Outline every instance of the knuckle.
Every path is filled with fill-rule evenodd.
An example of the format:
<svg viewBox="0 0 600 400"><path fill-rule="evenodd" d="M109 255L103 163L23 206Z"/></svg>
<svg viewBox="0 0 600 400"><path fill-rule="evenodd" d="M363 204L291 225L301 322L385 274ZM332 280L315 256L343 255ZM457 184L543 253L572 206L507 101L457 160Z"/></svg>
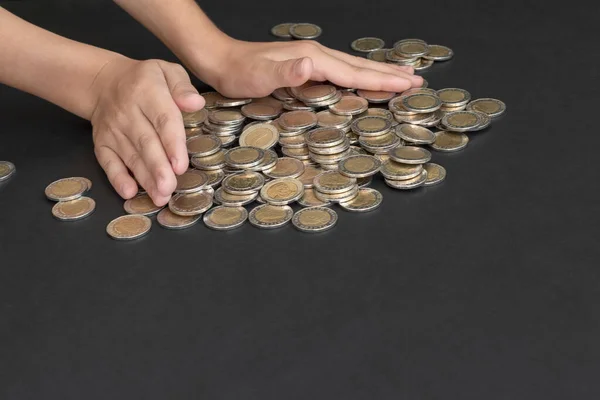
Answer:
<svg viewBox="0 0 600 400"><path fill-rule="evenodd" d="M136 168L140 161L140 157L138 153L137 152L133 152L129 157L127 157L126 163L129 169L133 170Z"/></svg>
<svg viewBox="0 0 600 400"><path fill-rule="evenodd" d="M171 112L161 111L155 115L152 122L154 126L158 132L163 132L174 118L174 117Z"/></svg>
<svg viewBox="0 0 600 400"><path fill-rule="evenodd" d="M152 140L151 136L147 134L140 134L137 139L137 147L140 152L143 152L148 146Z"/></svg>

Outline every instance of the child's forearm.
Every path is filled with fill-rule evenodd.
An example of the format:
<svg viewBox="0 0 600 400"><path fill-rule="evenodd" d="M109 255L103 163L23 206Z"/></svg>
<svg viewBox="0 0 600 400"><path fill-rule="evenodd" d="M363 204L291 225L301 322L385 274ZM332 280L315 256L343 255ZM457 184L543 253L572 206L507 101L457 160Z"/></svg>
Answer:
<svg viewBox="0 0 600 400"><path fill-rule="evenodd" d="M93 87L94 80L103 67L112 60L124 57L116 53L90 46L67 39L33 25L17 17L0 7L0 82L43 98L83 118L90 119L98 96Z"/></svg>

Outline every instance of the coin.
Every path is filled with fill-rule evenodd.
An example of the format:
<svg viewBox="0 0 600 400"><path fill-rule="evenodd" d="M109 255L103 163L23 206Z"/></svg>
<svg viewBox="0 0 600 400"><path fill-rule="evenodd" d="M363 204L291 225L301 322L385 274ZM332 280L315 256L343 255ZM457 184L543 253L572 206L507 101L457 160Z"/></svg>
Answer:
<svg viewBox="0 0 600 400"><path fill-rule="evenodd" d="M328 155L337 154L344 151L348 150L350 145L350 141L342 131L342 142L333 146L325 147L313 147L310 143L308 149L310 153L320 155Z"/></svg>
<svg viewBox="0 0 600 400"><path fill-rule="evenodd" d="M435 136L432 131L426 128L417 125L407 124L399 124L395 129L395 134L402 139L408 142L416 144L432 144L435 140Z"/></svg>
<svg viewBox="0 0 600 400"><path fill-rule="evenodd" d="M499 100L491 98L480 98L475 100L474 100L467 105L466 109L470 111L478 111L484 113L493 118L497 117L501 115L505 112L506 108L505 103Z"/></svg>
<svg viewBox="0 0 600 400"><path fill-rule="evenodd" d="M421 57L429 53L429 48L427 44L421 41L411 41L407 40L403 41L397 42L394 47L394 52L399 55L406 57Z"/></svg>
<svg viewBox="0 0 600 400"><path fill-rule="evenodd" d="M260 191L260 195L267 203L275 205L287 205L301 198L304 192L304 186L302 182L297 179L289 178L278 178L266 183Z"/></svg>
<svg viewBox="0 0 600 400"><path fill-rule="evenodd" d="M158 213L157 218L157 222L163 227L167 229L171 229L176 230L184 229L192 226L197 223L200 218L200 214L196 215L188 216L182 216L175 214L168 208L164 208Z"/></svg>
<svg viewBox="0 0 600 400"><path fill-rule="evenodd" d="M464 106L470 101L471 97L470 93L464 89L454 88L445 88L437 91L438 96L443 103L443 107L457 107Z"/></svg>
<svg viewBox="0 0 600 400"><path fill-rule="evenodd" d="M281 127L287 130L294 130L309 129L317 124L317 118L315 113L311 111L300 110L298 111L293 111L285 113L280 116L278 120Z"/></svg>
<svg viewBox="0 0 600 400"><path fill-rule="evenodd" d="M291 96L287 91L285 88L279 88L274 91L273 90L272 96L281 101L286 102L290 102L295 100L295 97Z"/></svg>
<svg viewBox="0 0 600 400"><path fill-rule="evenodd" d="M272 229L281 227L288 223L292 219L293 211L291 207L287 206L276 206L268 204L264 204L256 207L250 211L248 221L249 219L250 224L256 227L264 229Z"/></svg>
<svg viewBox="0 0 600 400"><path fill-rule="evenodd" d="M266 176L273 179L289 177L290 178L294 178L298 177L304 173L305 167L303 163L299 160L294 158L288 157L280 157L277 161L274 167L270 169L263 171Z"/></svg>
<svg viewBox="0 0 600 400"><path fill-rule="evenodd" d="M231 194L223 190L222 186L216 190L214 194L214 201L218 204L226 206L242 206L250 203L254 201L258 196L258 192L254 192L250 194L246 195L237 195Z"/></svg>
<svg viewBox="0 0 600 400"><path fill-rule="evenodd" d="M151 199L148 194L139 194L134 197L125 201L123 206L126 213L131 214L149 215L153 215L159 212L163 207L161 206L156 206Z"/></svg>
<svg viewBox="0 0 600 400"><path fill-rule="evenodd" d="M433 95L423 93L413 94L403 97L402 104L406 110L415 112L420 113L429 113L433 112L437 110L441 107L442 103L439 97Z"/></svg>
<svg viewBox="0 0 600 400"><path fill-rule="evenodd" d="M107 226L106 230L108 235L117 240L133 240L142 237L150 231L152 223L149 217L142 215L135 214L131 215L126 215L118 217L110 222Z"/></svg>
<svg viewBox="0 0 600 400"><path fill-rule="evenodd" d="M208 183L207 181L206 186L210 186L214 188L219 185L225 176L224 172L220 169L215 169L217 170L209 170L201 171L206 174L208 178Z"/></svg>
<svg viewBox="0 0 600 400"><path fill-rule="evenodd" d="M481 112L477 111L472 111L477 114L478 114L482 121L480 125L475 128L471 130L473 132L482 130L488 127L491 123L492 119L488 114Z"/></svg>
<svg viewBox="0 0 600 400"><path fill-rule="evenodd" d="M415 38L406 38L408 39L403 39L399 40L394 43L394 46L398 45L402 43L411 42L419 42L425 44L427 43L424 40Z"/></svg>
<svg viewBox="0 0 600 400"><path fill-rule="evenodd" d="M192 128L197 127L203 124L207 118L208 114L207 109L202 109L197 111L188 113L189 112L182 112L183 121L184 123L184 127L188 128Z"/></svg>
<svg viewBox="0 0 600 400"><path fill-rule="evenodd" d="M223 99L223 96L218 93L213 91L214 92L207 92L201 93L201 95L205 100L205 104L204 108L208 110L213 109L218 106L217 105L215 101Z"/></svg>
<svg viewBox="0 0 600 400"><path fill-rule="evenodd" d="M282 105L276 106L271 104L252 102L241 107L241 113L245 116L252 119L259 120L270 120L276 118L281 114L282 110Z"/></svg>
<svg viewBox="0 0 600 400"><path fill-rule="evenodd" d="M363 148L371 153L376 154L383 154L400 145L401 141L398 136L393 133L388 133L378 136L362 136L359 138L359 142Z"/></svg>
<svg viewBox="0 0 600 400"><path fill-rule="evenodd" d="M300 90L297 96L298 99L307 104L312 103L317 103L331 98L336 95L337 90L335 86L329 85L321 84L307 87Z"/></svg>
<svg viewBox="0 0 600 400"><path fill-rule="evenodd" d="M183 216L198 215L203 213L211 207L213 203L213 195L207 191L199 191L199 192L184 194L175 194L169 201L169 209L175 214Z"/></svg>
<svg viewBox="0 0 600 400"><path fill-rule="evenodd" d="M211 155L216 153L220 150L221 144L221 140L217 137L213 135L200 135L189 139L186 142L187 150L189 155L194 156L202 157Z"/></svg>
<svg viewBox="0 0 600 400"><path fill-rule="evenodd" d="M446 46L438 45L429 45L429 53L422 56L424 58L428 60L440 61L444 61L448 60L452 58L454 54L452 50Z"/></svg>
<svg viewBox="0 0 600 400"><path fill-rule="evenodd" d="M401 163L388 159L382 163L380 170L382 174L386 179L395 180L405 180L413 178L419 175L423 169L422 165L413 165Z"/></svg>
<svg viewBox="0 0 600 400"><path fill-rule="evenodd" d="M420 147L412 146L401 146L390 150L389 155L392 160L400 163L409 164L423 164L427 162L431 159L431 153L427 150Z"/></svg>
<svg viewBox="0 0 600 400"><path fill-rule="evenodd" d="M313 107L310 106L298 100L294 99L293 101L283 103L283 107L284 109L290 111L313 111Z"/></svg>
<svg viewBox="0 0 600 400"><path fill-rule="evenodd" d="M318 128L310 131L305 134L305 139L308 145L311 147L321 148L334 147L344 143L347 139L346 140L346 135L342 130L334 128Z"/></svg>
<svg viewBox="0 0 600 400"><path fill-rule="evenodd" d="M467 145L469 141L468 136L463 133L443 131L435 132L436 138L435 142L430 145L434 150L445 152L451 152L458 151L464 149Z"/></svg>
<svg viewBox="0 0 600 400"><path fill-rule="evenodd" d="M295 158L301 160L305 160L309 159L309 156L308 147L294 148L283 147L282 149L282 153L286 156Z"/></svg>
<svg viewBox="0 0 600 400"><path fill-rule="evenodd" d="M230 230L241 226L248 219L248 213L245 208L241 207L218 206L210 210L204 215L203 220L206 226L215 230Z"/></svg>
<svg viewBox="0 0 600 400"><path fill-rule="evenodd" d="M357 212L366 212L371 211L377 208L381 205L383 197L382 197L381 193L374 189L368 188L361 188L358 192L357 196L352 200L339 203L342 208L348 211Z"/></svg>
<svg viewBox="0 0 600 400"><path fill-rule="evenodd" d="M395 115L406 116L415 115L419 114L416 112L407 110L402 104L402 102L404 98L403 96L399 96L394 98L388 103L388 107L391 112Z"/></svg>
<svg viewBox="0 0 600 400"><path fill-rule="evenodd" d="M314 189L310 188L305 188L304 194L297 202L300 206L305 207L324 206L330 206L332 202L319 200L314 193Z"/></svg>
<svg viewBox="0 0 600 400"><path fill-rule="evenodd" d="M381 62L385 62L386 60L386 52L390 50L391 49L380 49L369 52L366 57L371 60Z"/></svg>
<svg viewBox="0 0 600 400"><path fill-rule="evenodd" d="M323 110L316 114L317 116L317 126L324 128L334 128L341 129L347 127L351 124L352 120L351 116L338 115L333 113L328 110Z"/></svg>
<svg viewBox="0 0 600 400"><path fill-rule="evenodd" d="M425 59L420 59L420 63L414 66L414 70L417 71L422 71L428 69L433 65L434 61Z"/></svg>
<svg viewBox="0 0 600 400"><path fill-rule="evenodd" d="M424 124L438 119L437 118L435 113L419 113L421 114L409 115L403 115L395 114L394 117L397 121L401 123L418 124Z"/></svg>
<svg viewBox="0 0 600 400"><path fill-rule="evenodd" d="M217 98L215 102L217 106L222 107L235 107L244 105L249 103L253 100L249 99L236 99L228 98L224 96L219 97L221 98ZM209 115L209 120L210 118L210 113Z"/></svg>
<svg viewBox="0 0 600 400"><path fill-rule="evenodd" d="M466 132L475 129L483 123L482 119L480 115L472 111L459 111L457 112L452 112L445 115L444 116L441 121L442 125L446 127L449 131L456 132Z"/></svg>
<svg viewBox="0 0 600 400"><path fill-rule="evenodd" d="M390 131L391 127L391 123L388 119L381 117L372 117L369 116L365 117L358 118L354 120L351 126L354 133L361 136L377 136L382 135Z"/></svg>
<svg viewBox="0 0 600 400"><path fill-rule="evenodd" d="M222 182L222 186L224 190L231 194L240 195L245 195L257 192L262 188L265 182L264 178L260 173L249 171L245 171L243 172L237 173L226 177Z"/></svg>
<svg viewBox="0 0 600 400"><path fill-rule="evenodd" d="M367 110L368 108L368 101L361 97L343 96L340 101L328 107L332 113L340 115L357 115Z"/></svg>
<svg viewBox="0 0 600 400"><path fill-rule="evenodd" d="M254 167L247 168L247 170L254 171L262 171L273 168L274 167L276 163L278 158L276 153L272 150L271 149L267 149L266 151L265 149L265 155L261 163Z"/></svg>
<svg viewBox="0 0 600 400"><path fill-rule="evenodd" d="M338 162L343 159L350 155L350 150L348 149L336 154L323 155L312 153L314 152L309 152L310 158L314 161L320 164L323 169L333 169L338 170ZM325 164L330 164L330 166L326 166Z"/></svg>
<svg viewBox="0 0 600 400"><path fill-rule="evenodd" d="M361 178L357 178L357 184L359 188L362 188L368 186L372 183L372 176L368 176L368 177Z"/></svg>
<svg viewBox="0 0 600 400"><path fill-rule="evenodd" d="M7 180L15 173L16 169L13 163L12 163L8 161L0 161L0 182Z"/></svg>
<svg viewBox="0 0 600 400"><path fill-rule="evenodd" d="M60 179L48 185L45 189L45 194L48 199L54 201L65 201L74 200L80 197L88 190L88 186L86 182L79 178L63 178L65 179Z"/></svg>
<svg viewBox="0 0 600 400"><path fill-rule="evenodd" d="M293 23L282 23L273 27L270 32L273 35L280 38L292 38L291 34L290 33L290 28L295 24Z"/></svg>
<svg viewBox="0 0 600 400"><path fill-rule="evenodd" d="M320 192L318 190L314 190L314 194L316 198L322 201L327 201L337 203L342 202L349 201L356 197L358 193L359 189L357 185L353 185L351 189L345 192L333 194L329 194Z"/></svg>
<svg viewBox="0 0 600 400"><path fill-rule="evenodd" d="M337 223L338 217L336 212L326 207L320 207L310 207L302 209L295 213L292 219L292 224L300 231L313 233L320 232L330 229Z"/></svg>
<svg viewBox="0 0 600 400"><path fill-rule="evenodd" d="M345 192L351 189L356 183L356 178L346 176L337 171L326 171L316 176L313 181L314 187L317 191L327 194L335 194Z"/></svg>
<svg viewBox="0 0 600 400"><path fill-rule="evenodd" d="M279 132L277 128L271 124L267 123L260 124L254 125L250 128L244 130L239 139L239 145L245 147L249 146L264 149L269 149L277 143L279 139Z"/></svg>
<svg viewBox="0 0 600 400"><path fill-rule="evenodd" d="M394 64L406 66L416 66L420 61L420 57L407 57L403 55L400 55L391 49L386 52L385 56L387 61Z"/></svg>
<svg viewBox="0 0 600 400"><path fill-rule="evenodd" d="M246 117L239 111L232 109L217 109L208 114L208 121L213 124L220 125L225 125L229 126L236 125L243 123Z"/></svg>
<svg viewBox="0 0 600 400"><path fill-rule="evenodd" d="M365 37L358 39L354 40L351 44L352 49L358 52L363 52L367 53L372 51L381 49L385 46L385 42L382 39L373 37Z"/></svg>
<svg viewBox="0 0 600 400"><path fill-rule="evenodd" d="M88 216L95 210L96 204L94 200L87 197L83 196L74 200L57 202L52 209L53 216L62 221L72 221L79 220Z"/></svg>
<svg viewBox="0 0 600 400"><path fill-rule="evenodd" d="M203 129L200 125L199 127L187 128L185 128L186 138L187 139L203 134Z"/></svg>
<svg viewBox="0 0 600 400"><path fill-rule="evenodd" d="M218 152L212 155L204 157L192 157L190 160L191 164L196 168L202 170L217 170L222 168L225 164L225 160L224 156L225 154L223 150L219 150Z"/></svg>
<svg viewBox="0 0 600 400"><path fill-rule="evenodd" d="M298 180L302 182L305 189L307 188L311 188L313 187L313 183L314 177L315 177L323 172L323 170L319 168L312 166L305 166L305 168L304 173L297 178Z"/></svg>
<svg viewBox="0 0 600 400"><path fill-rule="evenodd" d="M289 32L292 37L296 39L315 39L319 37L322 33L322 29L318 26L314 24L308 23L296 23L298 24L293 24L290 28Z"/></svg>
<svg viewBox="0 0 600 400"><path fill-rule="evenodd" d="M279 143L282 147L295 148L300 148L307 147L307 143L306 142L305 137L302 133L298 135L286 137L280 137L279 139Z"/></svg>
<svg viewBox="0 0 600 400"><path fill-rule="evenodd" d="M369 108L364 112L358 115L356 119L361 118L367 116L371 116L382 117L392 121L394 120L394 117L392 113L388 110L381 108Z"/></svg>
<svg viewBox="0 0 600 400"><path fill-rule="evenodd" d="M357 90L357 95L361 97L366 99L369 103L385 103L389 101L396 96L396 93L392 92L381 91L377 91L363 90Z"/></svg>
<svg viewBox="0 0 600 400"><path fill-rule="evenodd" d="M422 170L419 175L413 178L405 180L395 180L385 179L385 183L389 186L395 189L413 189L418 187L423 186L426 181L427 177L427 170Z"/></svg>
<svg viewBox="0 0 600 400"><path fill-rule="evenodd" d="M225 136L217 136L218 138L221 142L221 147L226 147L232 144L237 138L235 135L227 135Z"/></svg>
<svg viewBox="0 0 600 400"><path fill-rule="evenodd" d="M345 176L353 178L361 178L371 176L378 172L382 164L380 160L372 156L366 155L353 155L355 156L350 156L344 159L339 162L339 173Z"/></svg>
<svg viewBox="0 0 600 400"><path fill-rule="evenodd" d="M79 179L85 182L87 187L86 193L92 189L92 181L87 178L83 177L75 177L75 179Z"/></svg>
<svg viewBox="0 0 600 400"><path fill-rule="evenodd" d="M426 163L423 167L427 172L427 178L425 182L424 181L424 186L429 186L437 184L443 181L446 176L446 172L445 168L438 164L432 163Z"/></svg>
<svg viewBox="0 0 600 400"><path fill-rule="evenodd" d="M265 154L264 150L256 147L237 147L227 151L224 156L226 164L231 167L242 169L255 166L260 164L264 158Z"/></svg>

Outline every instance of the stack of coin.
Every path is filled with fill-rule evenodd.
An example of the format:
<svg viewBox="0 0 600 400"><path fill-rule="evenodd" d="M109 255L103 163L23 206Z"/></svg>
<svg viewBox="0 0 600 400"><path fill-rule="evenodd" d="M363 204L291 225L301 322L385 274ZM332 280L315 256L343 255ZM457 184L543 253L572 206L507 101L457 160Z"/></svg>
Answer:
<svg viewBox="0 0 600 400"><path fill-rule="evenodd" d="M271 29L271 34L279 38L290 39L305 39L303 40L311 39L313 40L319 37L322 33L322 29L318 26L314 24L310 23L282 23L275 26Z"/></svg>
<svg viewBox="0 0 600 400"><path fill-rule="evenodd" d="M353 50L364 51L370 50L367 54L367 58L376 61L389 63L406 66L411 66L417 71L425 70L431 67L435 61L445 61L451 59L454 54L450 48L440 45L430 45L420 39L405 39L397 41L391 49L385 49L383 41L377 42L373 40L378 38L363 38L352 43ZM365 50L357 48L357 42L362 46ZM372 39L366 42L365 39Z"/></svg>
<svg viewBox="0 0 600 400"><path fill-rule="evenodd" d="M338 171L326 171L314 177L313 186L313 190L315 197L323 202L332 203L348 202L352 200L358 195L359 189L356 178L351 177L344 175Z"/></svg>
<svg viewBox="0 0 600 400"><path fill-rule="evenodd" d="M48 185L45 189L45 194L48 199L56 202L52 209L53 216L59 220L64 221L73 221L82 219L88 216L94 212L96 204L92 198L84 196L92 187L92 183L89 179L81 177L71 177L57 180Z"/></svg>
<svg viewBox="0 0 600 400"><path fill-rule="evenodd" d="M387 185L395 189L413 189L424 185L427 179L427 170L422 167L431 159L431 154L428 150L415 146L401 146L391 150L388 153L389 159L384 162L381 167L381 172Z"/></svg>
<svg viewBox="0 0 600 400"><path fill-rule="evenodd" d="M334 128L316 128L306 133L305 138L308 145L308 152L310 159L319 164L323 170L337 170L339 161L347 157L350 152L350 141L346 134L342 129Z"/></svg>
<svg viewBox="0 0 600 400"><path fill-rule="evenodd" d="M392 122L387 118L379 116L366 116L355 119L352 124L352 131L359 136L358 141L362 148L372 154L385 154L390 150L402 144L401 140L392 130Z"/></svg>
<svg viewBox="0 0 600 400"><path fill-rule="evenodd" d="M443 116L443 112L440 110L443 104L436 91L429 88L413 88L404 92L390 100L388 107L390 111L394 114L394 118L400 123L406 123L419 125L427 127L437 126Z"/></svg>

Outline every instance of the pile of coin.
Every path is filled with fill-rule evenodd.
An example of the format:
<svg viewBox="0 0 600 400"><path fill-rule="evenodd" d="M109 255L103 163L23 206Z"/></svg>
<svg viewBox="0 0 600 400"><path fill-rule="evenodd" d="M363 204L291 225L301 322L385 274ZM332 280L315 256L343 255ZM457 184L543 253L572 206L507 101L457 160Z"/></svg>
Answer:
<svg viewBox="0 0 600 400"><path fill-rule="evenodd" d="M53 216L59 220L64 221L73 221L82 219L88 216L94 212L96 204L92 198L83 196L92 189L92 183L89 179L82 177L72 177L57 180L49 184L45 189L45 195L50 200L56 202L52 209Z"/></svg>
<svg viewBox="0 0 600 400"><path fill-rule="evenodd" d="M315 39L319 37L322 33L322 29L318 26L314 24L310 23L282 23L275 26L271 29L271 34L279 38L283 38L288 39L292 38L297 39Z"/></svg>
<svg viewBox="0 0 600 400"><path fill-rule="evenodd" d="M13 176L16 171L15 165L12 163L8 161L0 161L0 182L3 182L7 180L11 177Z"/></svg>

